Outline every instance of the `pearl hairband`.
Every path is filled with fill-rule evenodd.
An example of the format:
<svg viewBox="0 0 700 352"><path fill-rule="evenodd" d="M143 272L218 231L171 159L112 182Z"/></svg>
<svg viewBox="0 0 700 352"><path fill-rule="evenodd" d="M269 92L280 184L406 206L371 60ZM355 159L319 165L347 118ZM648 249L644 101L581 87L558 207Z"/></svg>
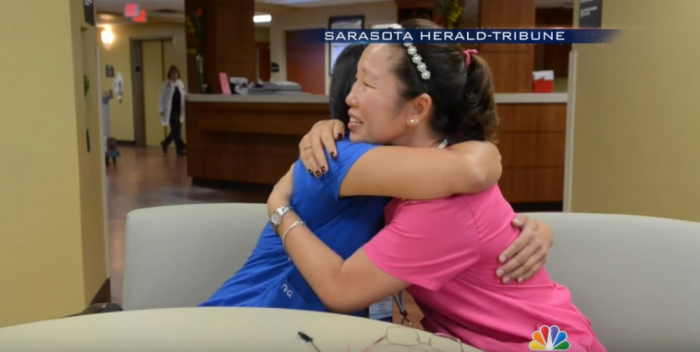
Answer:
<svg viewBox="0 0 700 352"><path fill-rule="evenodd" d="M411 43L404 43L403 45L407 48L407 52L411 57L413 62L416 66L421 75L422 80L428 80L431 76L430 72L422 61L422 57L418 54L415 46ZM478 54L478 51L474 49L468 49L464 50L465 58L465 67L468 68L471 62L471 55ZM395 24L390 26L390 28L395 29L404 29L400 24Z"/></svg>
<svg viewBox="0 0 700 352"><path fill-rule="evenodd" d="M404 43L403 45L407 48L407 52L411 57L413 62L416 66L423 80L428 80L431 75L429 70L428 72L426 65L422 61L422 57L418 54L415 46L411 43ZM403 29L403 27L397 24L395 24L390 26L390 28L395 29Z"/></svg>

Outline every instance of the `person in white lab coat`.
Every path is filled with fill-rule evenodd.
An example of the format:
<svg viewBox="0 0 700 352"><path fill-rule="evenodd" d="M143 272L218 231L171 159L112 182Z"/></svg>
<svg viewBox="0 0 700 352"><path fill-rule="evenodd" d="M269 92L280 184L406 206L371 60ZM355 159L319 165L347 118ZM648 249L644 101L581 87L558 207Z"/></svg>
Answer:
<svg viewBox="0 0 700 352"><path fill-rule="evenodd" d="M185 155L186 147L181 135L181 131L185 116L185 105L184 101L185 89L183 82L180 79L180 73L176 66L169 67L168 78L164 83L159 98L159 108L161 123L164 126L170 126L170 132L164 141L160 142L164 154L167 150L171 142L175 143L177 154L181 156Z"/></svg>

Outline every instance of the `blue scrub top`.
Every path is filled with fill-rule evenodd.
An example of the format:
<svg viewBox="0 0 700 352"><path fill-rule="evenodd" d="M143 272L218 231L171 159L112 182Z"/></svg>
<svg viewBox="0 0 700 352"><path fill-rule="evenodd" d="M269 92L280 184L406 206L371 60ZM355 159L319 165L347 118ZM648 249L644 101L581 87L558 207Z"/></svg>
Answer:
<svg viewBox="0 0 700 352"><path fill-rule="evenodd" d="M309 173L299 159L294 165L294 189L291 199L291 204L300 217L317 237L345 260L372 238L384 226L383 209L390 199L381 197L360 196L339 198L340 187L345 176L354 163L365 153L376 146L364 143L351 143L347 137L336 144L338 155L334 160L328 157L329 171L319 179ZM199 306L225 306L281 308L309 310L327 312L326 308L302 276L284 250L281 239L268 222L262 232L256 247L244 266L206 301ZM354 314L366 317L366 310Z"/></svg>

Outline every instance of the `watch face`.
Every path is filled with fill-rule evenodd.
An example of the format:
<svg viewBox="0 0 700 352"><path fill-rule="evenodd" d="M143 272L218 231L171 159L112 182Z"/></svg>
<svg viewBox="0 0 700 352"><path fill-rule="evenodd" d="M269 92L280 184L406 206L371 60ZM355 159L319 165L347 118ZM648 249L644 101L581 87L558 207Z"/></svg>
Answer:
<svg viewBox="0 0 700 352"><path fill-rule="evenodd" d="M273 212L271 216L271 222L275 225L279 225L281 218L280 220L280 216L279 212Z"/></svg>

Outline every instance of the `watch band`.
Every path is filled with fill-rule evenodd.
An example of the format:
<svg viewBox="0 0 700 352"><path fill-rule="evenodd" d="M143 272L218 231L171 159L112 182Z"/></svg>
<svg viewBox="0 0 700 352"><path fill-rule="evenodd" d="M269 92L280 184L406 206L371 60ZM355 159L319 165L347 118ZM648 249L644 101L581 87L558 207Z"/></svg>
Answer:
<svg viewBox="0 0 700 352"><path fill-rule="evenodd" d="M272 213L270 217L270 222L271 220L272 225L276 227L280 225L283 218L286 213L293 209L291 205L286 205L279 208Z"/></svg>

